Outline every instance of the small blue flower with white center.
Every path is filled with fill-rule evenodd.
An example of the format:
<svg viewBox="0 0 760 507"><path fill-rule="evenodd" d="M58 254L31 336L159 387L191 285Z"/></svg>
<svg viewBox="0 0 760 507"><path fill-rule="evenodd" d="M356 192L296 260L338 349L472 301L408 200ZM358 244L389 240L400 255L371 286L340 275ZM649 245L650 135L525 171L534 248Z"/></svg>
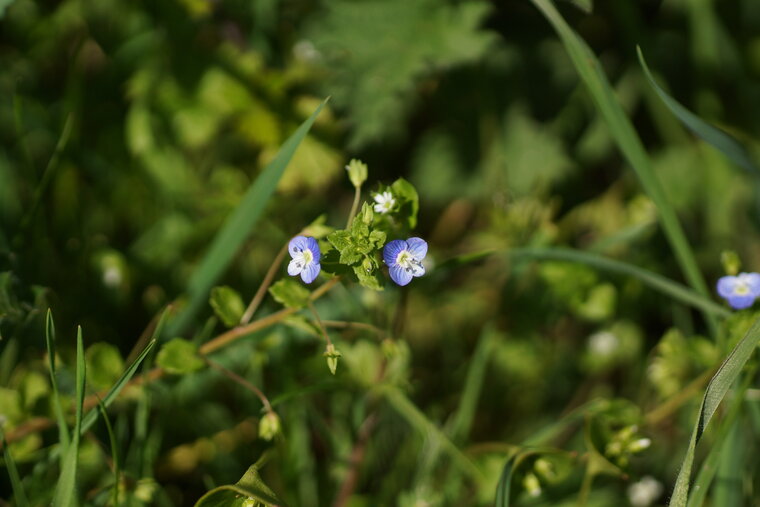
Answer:
<svg viewBox="0 0 760 507"><path fill-rule="evenodd" d="M393 240L385 245L383 253L384 262L389 268L389 272L392 280L397 284L401 286L405 286L411 281L413 277L419 277L425 274L425 269L422 262L427 253L428 247L427 243L419 237L413 237L406 240Z"/></svg>
<svg viewBox="0 0 760 507"><path fill-rule="evenodd" d="M288 266L288 274L292 276L300 275L303 281L308 284L315 280L321 269L320 263L321 255L319 246L316 240L312 237L296 236L289 242L288 249L292 259Z"/></svg>
<svg viewBox="0 0 760 507"><path fill-rule="evenodd" d="M733 309L743 309L752 306L756 298L760 297L760 274L756 273L741 273L736 276L725 276L720 278L717 283L717 293L726 300Z"/></svg>

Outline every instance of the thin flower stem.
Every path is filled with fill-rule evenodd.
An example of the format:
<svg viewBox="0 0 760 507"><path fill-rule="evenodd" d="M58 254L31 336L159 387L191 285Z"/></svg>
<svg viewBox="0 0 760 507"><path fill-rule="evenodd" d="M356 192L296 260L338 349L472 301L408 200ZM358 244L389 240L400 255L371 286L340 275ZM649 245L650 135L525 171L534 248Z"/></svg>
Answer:
<svg viewBox="0 0 760 507"><path fill-rule="evenodd" d="M220 372L232 380L253 393L260 399L264 407L267 412L273 412L272 407L268 399L261 390L242 377L230 370L224 367L218 363L207 358L203 358L206 364Z"/></svg>
<svg viewBox="0 0 760 507"><path fill-rule="evenodd" d="M344 329L351 328L364 329L375 333L381 336L385 335L385 331L371 324L361 322L343 321L323 320L322 323L326 328L333 328Z"/></svg>
<svg viewBox="0 0 760 507"><path fill-rule="evenodd" d="M240 325L244 326L249 323L256 310L265 297L267 290L271 284L288 250L288 244L286 243L278 253L269 269L268 270L260 286L243 315L240 321Z"/></svg>
<svg viewBox="0 0 760 507"><path fill-rule="evenodd" d="M358 206L360 201L361 195L361 187L355 187L355 193L353 202L352 207L349 214L346 226L346 228L349 228L358 210Z"/></svg>
<svg viewBox="0 0 760 507"><path fill-rule="evenodd" d="M308 306L313 315L322 334L325 339L328 346L333 344L332 343L329 336L319 316L315 307L311 301L309 301Z"/></svg>
<svg viewBox="0 0 760 507"><path fill-rule="evenodd" d="M271 326L280 322L285 318L298 310L292 309L285 309L244 326L232 329L220 335L201 346L199 350L200 355L205 356L236 341L254 332ZM56 423L53 419L42 417L36 417L21 424L6 434L6 439L8 443L17 441L30 434L40 432L50 428ZM130 391L126 387L132 387L150 383L163 377L165 373L159 366L140 376L136 376L126 384L125 388L122 393ZM315 290L310 297L311 301L318 299L334 287L341 278L336 276ZM97 395L89 395L84 402L84 409L88 410L97 405ZM105 397L105 391L98 394Z"/></svg>

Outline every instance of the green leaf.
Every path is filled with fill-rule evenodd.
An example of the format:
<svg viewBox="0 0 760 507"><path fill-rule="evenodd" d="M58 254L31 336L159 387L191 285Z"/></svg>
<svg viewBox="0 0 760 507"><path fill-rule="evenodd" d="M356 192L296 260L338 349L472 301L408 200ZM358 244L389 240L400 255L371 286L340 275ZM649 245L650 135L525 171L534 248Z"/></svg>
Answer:
<svg viewBox="0 0 760 507"><path fill-rule="evenodd" d="M236 484L220 486L208 492L198 500L194 507L253 507L257 501L267 506L286 506L277 496L262 480L259 473L259 465L254 463Z"/></svg>
<svg viewBox="0 0 760 507"><path fill-rule="evenodd" d="M98 407L104 421L109 438L114 471L114 484L112 489L113 501L113 505L119 505L120 470L117 440L106 411L106 407L103 405L102 400L98 399Z"/></svg>
<svg viewBox="0 0 760 507"><path fill-rule="evenodd" d="M308 306L309 301L310 291L295 281L290 279L283 279L272 285L268 290L275 300L287 307L299 309Z"/></svg>
<svg viewBox="0 0 760 507"><path fill-rule="evenodd" d="M476 61L486 53L496 36L480 27L491 9L489 2L471 1L453 4L436 0L367 0L360 2L348 0L332 0L325 4L324 17L316 19L307 35L324 58L326 77L324 86L347 111L346 117L353 121L349 144L355 148L392 137L403 138L404 132L399 127L408 124L405 120L418 94L419 83L453 66ZM388 26L393 26L393 37L388 36ZM399 58L389 58L389 55L403 55Z"/></svg>
<svg viewBox="0 0 760 507"><path fill-rule="evenodd" d="M590 14L593 10L593 0L566 0L570 3L574 5L579 9L588 14Z"/></svg>
<svg viewBox="0 0 760 507"><path fill-rule="evenodd" d="M284 171L298 146L308 132L325 103L324 101L314 112L284 143L276 156L264 169L247 191L233 213L227 219L190 279L187 290L188 302L181 314L172 322L167 334L175 336L183 332L205 300L210 289L228 267L251 232L273 194Z"/></svg>
<svg viewBox="0 0 760 507"><path fill-rule="evenodd" d="M400 211L401 215L405 217L406 222L410 229L415 229L417 222L417 217L419 209L419 196L414 186L403 178L399 178L391 185L392 193L399 201Z"/></svg>
<svg viewBox="0 0 760 507"><path fill-rule="evenodd" d="M760 319L758 319L742 339L734 348L723 362L709 383L704 394L689 444L677 478L675 487L669 503L669 507L686 507L689 494L691 472L695 455L696 446L720 403L739 375L743 367L754 352L760 340Z"/></svg>
<svg viewBox="0 0 760 507"><path fill-rule="evenodd" d="M339 261L342 264L351 265L359 262L362 258L362 254L355 243L351 232L344 230L337 230L327 236L328 242L330 242L340 254Z"/></svg>
<svg viewBox="0 0 760 507"><path fill-rule="evenodd" d="M175 338L164 344L159 352L156 359L157 364L168 373L181 375L193 372L203 368L205 364L203 360L198 353L198 347L193 343L187 340L180 338Z"/></svg>
<svg viewBox="0 0 760 507"><path fill-rule="evenodd" d="M89 382L94 388L101 389L109 388L119 377L123 371L124 367L124 361L117 347L113 345L103 342L92 344L87 350L86 355Z"/></svg>
<svg viewBox="0 0 760 507"><path fill-rule="evenodd" d="M86 377L86 366L81 326L77 330L76 382L76 408L75 425L72 431L71 443L68 447L66 453L63 458L61 471L55 491L52 506L57 507L69 507L77 504L77 496L76 487L80 437L81 430Z"/></svg>
<svg viewBox="0 0 760 507"><path fill-rule="evenodd" d="M2 440L4 463L7 469L9 476L13 493L13 498L17 507L27 507L30 505L25 493L17 468L4 434L0 427L0 434Z"/></svg>
<svg viewBox="0 0 760 507"><path fill-rule="evenodd" d="M741 143L728 133L705 122L665 92L657 83L653 77L642 53L641 48L637 46L637 52L639 60L649 84L654 90L673 115L675 115L682 124L703 140L717 149L737 165L756 175L760 175L760 169L752 159L748 151Z"/></svg>
<svg viewBox="0 0 760 507"><path fill-rule="evenodd" d="M363 265L353 266L354 275L355 273L361 285L367 288L375 290L383 290L382 279L377 269L368 271Z"/></svg>
<svg viewBox="0 0 760 507"><path fill-rule="evenodd" d="M509 256L515 259L523 258L547 260L561 260L581 263L610 272L623 274L635 277L648 286L680 302L701 310L706 313L723 317L731 315L731 312L722 306L684 286L655 273L645 270L634 265L586 252L564 248L526 248L509 250Z"/></svg>
<svg viewBox="0 0 760 507"><path fill-rule="evenodd" d="M49 308L46 315L46 343L48 355L54 408L58 429L59 441L61 448L60 454L62 460L69 445L69 431L65 419L58 389L56 373L56 363L55 328L51 310Z"/></svg>
<svg viewBox="0 0 760 507"><path fill-rule="evenodd" d="M668 200L661 183L656 177L650 160L636 131L616 97L614 91L610 85L599 61L584 41L571 29L550 0L531 0L554 27L561 39L580 77L586 86L600 114L604 119L611 135L628 162L634 170L647 194L657 206L660 223L673 250L677 261L690 285L702 296L709 297L710 293L699 269L696 260L673 207ZM718 335L718 326L711 314L706 313L705 317L712 330L714 335Z"/></svg>
<svg viewBox="0 0 760 507"><path fill-rule="evenodd" d="M245 309L244 303L239 293L230 287L226 286L212 288L209 302L218 318L228 327L233 327L239 324Z"/></svg>

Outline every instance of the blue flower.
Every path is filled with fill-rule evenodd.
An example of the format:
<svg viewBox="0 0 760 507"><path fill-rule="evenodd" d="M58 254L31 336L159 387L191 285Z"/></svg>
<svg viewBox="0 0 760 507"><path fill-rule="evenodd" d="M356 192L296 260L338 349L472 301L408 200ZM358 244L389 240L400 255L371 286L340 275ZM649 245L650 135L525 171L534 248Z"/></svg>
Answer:
<svg viewBox="0 0 760 507"><path fill-rule="evenodd" d="M414 237L405 240L393 240L385 245L383 253L384 262L389 268L391 279L400 286L405 286L411 281L413 277L419 277L425 274L425 269L422 264L422 260L426 255L428 248L427 243L420 238Z"/></svg>
<svg viewBox="0 0 760 507"><path fill-rule="evenodd" d="M760 274L756 273L741 273L736 276L725 276L720 278L717 283L717 291L720 296L727 300L730 306L735 309L742 309L750 307L754 302L756 298L760 297Z"/></svg>
<svg viewBox="0 0 760 507"><path fill-rule="evenodd" d="M320 262L321 254L317 241L313 237L297 236L290 241L288 248L290 254L292 258L288 266L288 274L292 276L301 275L302 280L307 284L313 282L321 270Z"/></svg>

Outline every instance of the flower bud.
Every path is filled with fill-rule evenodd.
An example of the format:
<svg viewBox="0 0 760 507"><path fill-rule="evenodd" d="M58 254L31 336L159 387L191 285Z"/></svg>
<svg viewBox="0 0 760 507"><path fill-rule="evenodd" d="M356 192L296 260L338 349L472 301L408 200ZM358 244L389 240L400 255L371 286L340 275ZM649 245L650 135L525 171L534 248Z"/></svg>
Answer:
<svg viewBox="0 0 760 507"><path fill-rule="evenodd" d="M367 178L368 170L367 165L357 159L352 159L346 167L345 167L348 172L349 178L352 183L354 187L359 188L365 182Z"/></svg>
<svg viewBox="0 0 760 507"><path fill-rule="evenodd" d="M327 358L327 364L330 371L334 376L337 369L338 359L342 354L336 349L332 343L327 345L327 346L323 356Z"/></svg>
<svg viewBox="0 0 760 507"><path fill-rule="evenodd" d="M259 425L259 436L267 441L271 441L274 437L280 433L281 427L279 418L275 412L269 411L261 419Z"/></svg>

